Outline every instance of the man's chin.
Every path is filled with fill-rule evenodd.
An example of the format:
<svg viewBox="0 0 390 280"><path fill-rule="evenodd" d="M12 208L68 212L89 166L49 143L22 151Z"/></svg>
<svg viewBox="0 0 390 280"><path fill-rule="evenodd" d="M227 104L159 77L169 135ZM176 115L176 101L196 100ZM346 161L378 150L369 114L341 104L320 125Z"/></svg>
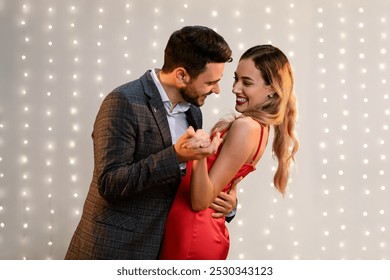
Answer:
<svg viewBox="0 0 390 280"><path fill-rule="evenodd" d="M203 97L202 97L197 100L195 101L197 101L197 105L195 105L199 107L203 106L207 97L207 96Z"/></svg>
<svg viewBox="0 0 390 280"><path fill-rule="evenodd" d="M196 99L192 99L194 100L188 100L186 101L192 105L196 106L197 107L201 107L205 102L204 98L203 100Z"/></svg>
<svg viewBox="0 0 390 280"><path fill-rule="evenodd" d="M198 107L200 107L204 105L205 101L206 100L196 100L198 101L194 102L193 106L194 105Z"/></svg>

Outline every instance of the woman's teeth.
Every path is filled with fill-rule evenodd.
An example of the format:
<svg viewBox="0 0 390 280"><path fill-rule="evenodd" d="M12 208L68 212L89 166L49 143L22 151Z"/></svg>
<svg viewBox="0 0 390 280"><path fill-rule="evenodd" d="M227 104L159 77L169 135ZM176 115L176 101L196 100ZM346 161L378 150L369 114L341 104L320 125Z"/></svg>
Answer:
<svg viewBox="0 0 390 280"><path fill-rule="evenodd" d="M242 103L247 102L248 99L244 98L237 97L236 99L237 101Z"/></svg>

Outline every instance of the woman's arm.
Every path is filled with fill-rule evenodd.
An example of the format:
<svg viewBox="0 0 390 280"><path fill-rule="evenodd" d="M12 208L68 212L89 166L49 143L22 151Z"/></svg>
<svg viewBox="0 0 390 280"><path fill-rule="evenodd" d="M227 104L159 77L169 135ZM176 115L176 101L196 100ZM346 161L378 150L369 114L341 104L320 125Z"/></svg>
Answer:
<svg viewBox="0 0 390 280"><path fill-rule="evenodd" d="M249 162L256 150L259 142L260 128L259 124L249 117L236 119L230 128L224 140L223 145L216 161L209 173L207 170L207 162L206 158L194 161L191 179L191 203L193 210L198 211L208 208L222 190L232 179L245 162Z"/></svg>

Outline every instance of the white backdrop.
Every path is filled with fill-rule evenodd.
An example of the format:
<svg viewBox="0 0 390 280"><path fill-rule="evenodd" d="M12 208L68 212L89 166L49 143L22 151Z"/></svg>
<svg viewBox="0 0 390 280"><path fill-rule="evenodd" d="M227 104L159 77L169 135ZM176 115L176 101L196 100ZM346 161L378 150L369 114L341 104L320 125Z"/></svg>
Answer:
<svg viewBox="0 0 390 280"><path fill-rule="evenodd" d="M230 259L390 259L390 188L389 151L390 81L389 60L390 0L347 0L331 1L309 0L201 0L67 0L0 0L0 259L62 259L81 214L83 204L92 174L93 162L91 134L94 119L103 97L116 86L138 77L150 68L162 66L163 50L170 34L185 25L206 25L218 31L232 46L235 61L226 67L220 97L210 96L203 107L205 128L209 129L218 118L234 111L234 97L231 93L233 74L239 57L245 49L257 44L271 43L283 50L290 59L295 72L299 114L298 134L301 144L296 163L292 170L287 196L283 199L272 187L274 162L269 147L256 171L248 176L240 185L238 214L229 227L231 235Z"/></svg>

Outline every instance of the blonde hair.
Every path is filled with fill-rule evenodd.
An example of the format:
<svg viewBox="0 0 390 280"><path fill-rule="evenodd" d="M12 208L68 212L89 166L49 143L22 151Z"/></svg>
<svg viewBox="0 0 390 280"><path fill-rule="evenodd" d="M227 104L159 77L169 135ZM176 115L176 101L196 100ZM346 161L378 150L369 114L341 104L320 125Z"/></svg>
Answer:
<svg viewBox="0 0 390 280"><path fill-rule="evenodd" d="M212 128L212 131L219 131L223 129L228 129L235 119L248 116L256 119L261 123L265 125L271 125L274 129L274 136L272 148L273 155L277 157L278 167L274 176L274 184L278 191L284 195L289 176L289 168L299 147L299 143L295 135L294 130L297 118L296 98L293 91L294 80L292 70L289 61L283 52L274 46L268 45L259 45L249 49L241 56L240 61L244 59L252 59L259 70L266 85L270 85L274 88L275 92L272 97L266 99L264 103L254 106L240 115L222 119Z"/></svg>

